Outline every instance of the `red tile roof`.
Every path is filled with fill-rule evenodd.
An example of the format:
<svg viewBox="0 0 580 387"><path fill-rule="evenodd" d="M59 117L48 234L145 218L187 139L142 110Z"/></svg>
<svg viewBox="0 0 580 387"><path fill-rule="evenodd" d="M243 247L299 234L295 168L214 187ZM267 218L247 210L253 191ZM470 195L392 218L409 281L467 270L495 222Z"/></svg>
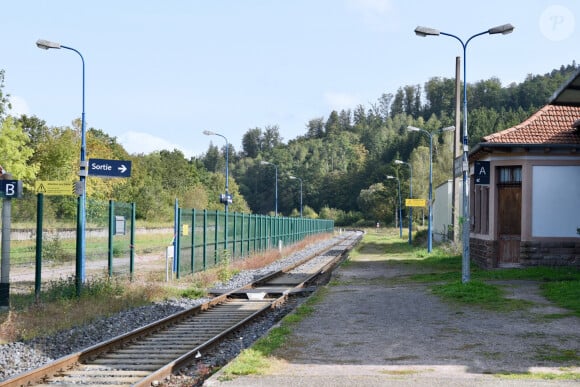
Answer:
<svg viewBox="0 0 580 387"><path fill-rule="evenodd" d="M571 127L573 123L580 119L580 106L568 106L546 105L522 123L511 128L483 137L482 142L487 143L510 144L580 144L580 129Z"/></svg>

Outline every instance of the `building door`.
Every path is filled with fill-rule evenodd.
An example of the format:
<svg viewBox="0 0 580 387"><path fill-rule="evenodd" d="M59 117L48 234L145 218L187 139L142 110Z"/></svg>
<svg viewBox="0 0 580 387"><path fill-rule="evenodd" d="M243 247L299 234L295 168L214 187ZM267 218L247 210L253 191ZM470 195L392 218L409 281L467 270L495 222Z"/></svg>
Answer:
<svg viewBox="0 0 580 387"><path fill-rule="evenodd" d="M522 199L521 180L521 167L501 167L499 176L500 180L498 187L498 228L498 267L504 267L515 266L519 265L521 233L521 203Z"/></svg>

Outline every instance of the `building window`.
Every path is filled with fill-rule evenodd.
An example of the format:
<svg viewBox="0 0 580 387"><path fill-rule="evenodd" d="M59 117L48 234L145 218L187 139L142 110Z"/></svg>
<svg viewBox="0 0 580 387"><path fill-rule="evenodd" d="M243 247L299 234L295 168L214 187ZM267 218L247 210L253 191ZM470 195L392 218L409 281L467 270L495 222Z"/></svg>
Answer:
<svg viewBox="0 0 580 387"><path fill-rule="evenodd" d="M499 185L511 185L515 184L517 185L521 184L522 180L522 166L512 166L508 167L499 167Z"/></svg>

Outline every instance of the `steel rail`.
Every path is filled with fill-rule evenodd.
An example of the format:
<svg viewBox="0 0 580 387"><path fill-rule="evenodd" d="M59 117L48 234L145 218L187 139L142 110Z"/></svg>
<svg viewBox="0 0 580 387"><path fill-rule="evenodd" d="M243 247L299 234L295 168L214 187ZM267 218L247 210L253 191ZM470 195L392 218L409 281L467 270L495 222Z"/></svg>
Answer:
<svg viewBox="0 0 580 387"><path fill-rule="evenodd" d="M90 385L89 378L98 384L119 385L150 386L153 381L160 380L189 363L203 350L216 342L229 333L248 323L269 309L277 307L285 302L290 293L303 288L317 277L337 265L346 254L360 240L362 233L348 233L337 242L283 269L258 279L251 284L232 291L216 296L206 303L180 312L76 353L63 357L43 366L0 382L0 387L25 386L34 385L39 383L68 384L83 384ZM322 255L329 257L317 268L312 268L306 273L296 274L291 271ZM233 298L235 293L264 292L263 300ZM280 295L273 298L265 298L265 295Z"/></svg>

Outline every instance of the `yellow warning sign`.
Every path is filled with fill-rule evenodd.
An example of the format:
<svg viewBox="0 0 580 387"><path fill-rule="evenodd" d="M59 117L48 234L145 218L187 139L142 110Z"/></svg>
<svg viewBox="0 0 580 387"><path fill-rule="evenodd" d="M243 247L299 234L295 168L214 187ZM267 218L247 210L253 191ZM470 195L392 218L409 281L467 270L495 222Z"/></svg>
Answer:
<svg viewBox="0 0 580 387"><path fill-rule="evenodd" d="M407 198L405 201L406 208L407 207L427 207L427 200L425 199L413 199Z"/></svg>
<svg viewBox="0 0 580 387"><path fill-rule="evenodd" d="M74 183L69 181L35 181L35 190L36 194L41 193L48 196L50 195L57 196L57 195L62 196L74 195Z"/></svg>

